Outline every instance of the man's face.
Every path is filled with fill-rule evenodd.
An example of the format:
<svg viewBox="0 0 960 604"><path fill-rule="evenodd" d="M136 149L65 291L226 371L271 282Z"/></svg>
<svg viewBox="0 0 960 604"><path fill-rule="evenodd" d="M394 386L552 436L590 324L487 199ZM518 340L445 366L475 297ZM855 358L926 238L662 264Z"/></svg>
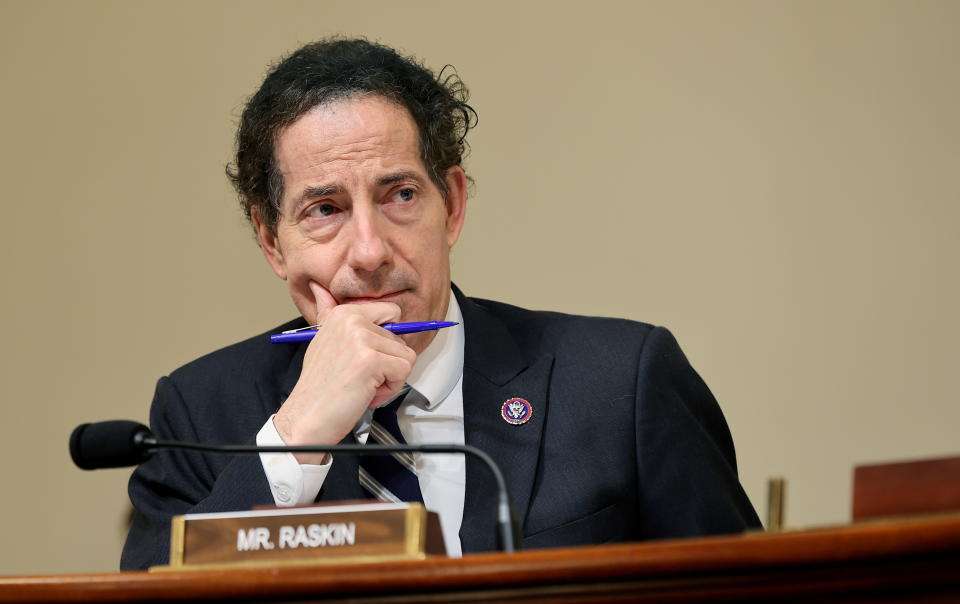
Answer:
<svg viewBox="0 0 960 604"><path fill-rule="evenodd" d="M449 169L445 178L450 192L445 197L430 179L419 155L418 129L407 110L381 96L361 96L315 107L284 130L275 143L276 163L284 181L280 217L274 233L253 216L261 247L275 273L287 281L291 295L302 316L311 324L327 306L389 300L402 309L402 321L442 320L447 310L450 283L449 252L459 236L464 217L466 199L465 176L460 166ZM434 331L404 337L417 354L431 341ZM321 286L332 298L318 300L310 289L310 280Z"/></svg>

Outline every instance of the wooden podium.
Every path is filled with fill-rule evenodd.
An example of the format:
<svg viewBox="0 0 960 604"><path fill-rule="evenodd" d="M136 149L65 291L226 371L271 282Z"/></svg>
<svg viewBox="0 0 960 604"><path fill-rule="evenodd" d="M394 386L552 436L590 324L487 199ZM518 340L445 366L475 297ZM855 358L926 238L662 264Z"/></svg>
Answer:
<svg viewBox="0 0 960 604"><path fill-rule="evenodd" d="M765 601L870 602L960 602L960 513L901 520L881 521L815 530L521 552L516 554L478 554L459 559L429 558L423 561L154 573L141 572L79 575L0 577L0 602L161 602L184 601L271 602L629 602L761 602Z"/></svg>

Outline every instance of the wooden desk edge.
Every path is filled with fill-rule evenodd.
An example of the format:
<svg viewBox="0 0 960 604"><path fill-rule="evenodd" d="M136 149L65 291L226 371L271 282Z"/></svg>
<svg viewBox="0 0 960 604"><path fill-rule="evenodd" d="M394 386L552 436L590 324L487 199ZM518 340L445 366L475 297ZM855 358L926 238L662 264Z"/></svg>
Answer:
<svg viewBox="0 0 960 604"><path fill-rule="evenodd" d="M304 594L387 593L411 593L428 583L435 589L463 590L488 588L492 585L555 585L626 581L658 581L671 577L766 571L807 566L866 564L883 560L952 558L960 560L960 513L913 519L875 522L839 527L770 534L755 534L519 552L515 554L488 553L471 555L461 559L429 558L424 561L402 561L355 565L335 565L250 569L206 570L159 573L134 572L73 575L0 577L0 602L27 601L127 601L190 598L249 598Z"/></svg>

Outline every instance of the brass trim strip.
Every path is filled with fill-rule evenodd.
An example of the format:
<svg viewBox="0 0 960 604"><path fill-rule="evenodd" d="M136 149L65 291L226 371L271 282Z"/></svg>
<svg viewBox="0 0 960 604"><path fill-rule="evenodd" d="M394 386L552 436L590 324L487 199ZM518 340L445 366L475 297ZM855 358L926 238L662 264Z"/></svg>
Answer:
<svg viewBox="0 0 960 604"><path fill-rule="evenodd" d="M170 567L175 569L183 567L185 531L185 518L182 514L171 518L171 535L169 563Z"/></svg>
<svg viewBox="0 0 960 604"><path fill-rule="evenodd" d="M408 507L405 511L404 550L407 556L421 558L425 555L426 540L425 530L426 532L426 511L423 505L419 503L410 503Z"/></svg>

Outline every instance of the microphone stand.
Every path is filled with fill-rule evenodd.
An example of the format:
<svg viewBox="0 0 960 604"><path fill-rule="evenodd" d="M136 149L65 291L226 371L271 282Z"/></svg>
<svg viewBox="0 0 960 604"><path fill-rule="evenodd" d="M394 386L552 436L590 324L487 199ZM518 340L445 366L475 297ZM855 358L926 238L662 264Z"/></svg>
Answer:
<svg viewBox="0 0 960 604"><path fill-rule="evenodd" d="M488 467L494 478L497 485L497 535L501 550L505 552L514 552L521 548L516 536L516 526L505 480L500 469L491 457L480 449L466 445L443 444L401 445L397 446L379 445L344 444L325 446L304 445L300 446L213 445L176 441L159 440L148 434L138 433L133 438L134 444L152 453L159 449L174 449L243 454L254 453L342 453L364 455L371 455L412 451L424 453L460 453L476 457Z"/></svg>

